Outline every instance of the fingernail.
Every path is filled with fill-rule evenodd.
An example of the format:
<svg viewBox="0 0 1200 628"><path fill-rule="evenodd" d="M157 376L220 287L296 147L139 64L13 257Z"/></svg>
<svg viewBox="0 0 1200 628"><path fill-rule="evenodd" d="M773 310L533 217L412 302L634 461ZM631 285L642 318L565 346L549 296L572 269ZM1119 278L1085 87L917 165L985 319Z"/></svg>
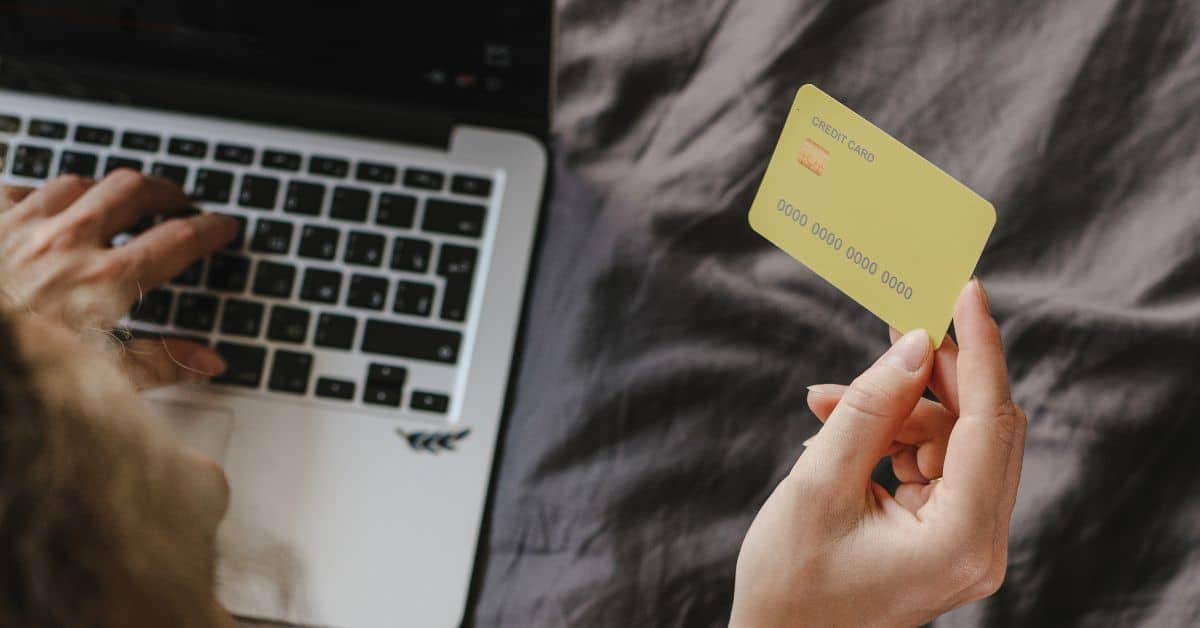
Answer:
<svg viewBox="0 0 1200 628"><path fill-rule="evenodd" d="M807 386L807 390L812 393L820 395L835 396L840 393L843 386L832 384L819 384L815 385Z"/></svg>
<svg viewBox="0 0 1200 628"><path fill-rule="evenodd" d="M986 290L985 290L981 281L976 275L973 279L979 294L980 299L986 311L990 314L991 312L989 299Z"/></svg>
<svg viewBox="0 0 1200 628"><path fill-rule="evenodd" d="M805 440L802 444L802 446L806 448L810 446L811 443L815 440L816 436L816 435L813 436Z"/></svg>
<svg viewBox="0 0 1200 628"><path fill-rule="evenodd" d="M889 327L889 336L890 342L894 343L902 337L901 333L893 327Z"/></svg>
<svg viewBox="0 0 1200 628"><path fill-rule="evenodd" d="M909 372L916 372L920 369L929 353L931 347L928 334L922 329L917 329L909 332L898 340L885 355L887 359Z"/></svg>
<svg viewBox="0 0 1200 628"><path fill-rule="evenodd" d="M190 359L187 364L188 368L195 372L211 377L221 374L227 369L227 363L218 355L208 351L197 351Z"/></svg>

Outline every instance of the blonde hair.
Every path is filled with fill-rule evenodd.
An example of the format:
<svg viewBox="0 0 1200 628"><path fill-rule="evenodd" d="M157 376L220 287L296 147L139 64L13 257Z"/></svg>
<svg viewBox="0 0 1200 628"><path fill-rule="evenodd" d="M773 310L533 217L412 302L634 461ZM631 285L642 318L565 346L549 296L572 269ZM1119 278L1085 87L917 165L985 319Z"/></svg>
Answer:
<svg viewBox="0 0 1200 628"><path fill-rule="evenodd" d="M150 626L211 626L215 540L196 530L197 507L183 494L193 480L179 460L179 449L148 420L147 412L116 368L98 355L66 355L47 346L44 338L17 337L18 320L0 308L0 626L19 628L56 628Z"/></svg>

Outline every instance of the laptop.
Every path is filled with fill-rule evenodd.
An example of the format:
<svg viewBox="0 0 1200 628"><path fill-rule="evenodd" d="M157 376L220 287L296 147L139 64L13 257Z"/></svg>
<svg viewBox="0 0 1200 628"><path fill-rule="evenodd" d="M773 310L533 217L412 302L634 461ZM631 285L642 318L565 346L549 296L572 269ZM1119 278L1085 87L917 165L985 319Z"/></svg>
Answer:
<svg viewBox="0 0 1200 628"><path fill-rule="evenodd" d="M212 384L173 388L148 396L183 439L222 463L232 486L231 508L220 530L220 599L235 615L316 626L452 626L462 623L514 351L546 172L544 140L550 115L552 4L549 0L486 3L446 0L432 3L170 2L20 1L0 4L0 180L34 187L63 172L100 178L119 167L174 179L194 198L195 210L237 216L245 227L237 242L144 296L125 323L135 335L186 337L216 347L231 368ZM112 242L118 246L154 224L146 220Z"/></svg>

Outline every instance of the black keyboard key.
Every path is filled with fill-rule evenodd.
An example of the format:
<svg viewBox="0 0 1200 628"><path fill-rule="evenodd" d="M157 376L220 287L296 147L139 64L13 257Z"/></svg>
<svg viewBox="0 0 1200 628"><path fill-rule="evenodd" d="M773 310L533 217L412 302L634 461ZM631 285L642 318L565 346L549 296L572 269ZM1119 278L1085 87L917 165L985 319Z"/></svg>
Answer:
<svg viewBox="0 0 1200 628"><path fill-rule="evenodd" d="M437 274L446 278L440 315L443 319L462 322L466 319L477 259L477 249L449 244L443 244L440 250Z"/></svg>
<svg viewBox="0 0 1200 628"><path fill-rule="evenodd" d="M431 190L441 190L444 185L444 176L442 173L426 170L409 168L405 171L404 184L409 187Z"/></svg>
<svg viewBox="0 0 1200 628"><path fill-rule="evenodd" d="M342 278L340 272L310 268L305 271L301 289L301 300L332 304L337 303L339 297Z"/></svg>
<svg viewBox="0 0 1200 628"><path fill-rule="evenodd" d="M160 146L161 140L158 135L146 133L128 131L122 134L121 147L129 149L150 152L157 152Z"/></svg>
<svg viewBox="0 0 1200 628"><path fill-rule="evenodd" d="M280 181L274 178L246 174L243 178L239 199L239 205L260 209L274 209Z"/></svg>
<svg viewBox="0 0 1200 628"><path fill-rule="evenodd" d="M307 310L281 306L274 306L271 310L270 318L268 324L267 335L269 339L284 342L303 344L306 340L308 327L311 316Z"/></svg>
<svg viewBox="0 0 1200 628"><path fill-rule="evenodd" d="M313 365L313 355L282 350L277 350L274 355L273 363L270 376L268 380L268 388L273 391L301 395L307 394L309 381Z"/></svg>
<svg viewBox="0 0 1200 628"><path fill-rule="evenodd" d="M388 193L382 193L379 198L378 209L376 219L377 224L402 228L409 228L413 226L417 201L415 197L408 195Z"/></svg>
<svg viewBox="0 0 1200 628"><path fill-rule="evenodd" d="M321 397L342 400L353 400L356 387L354 382L345 380L321 377L317 380L316 389L316 396Z"/></svg>
<svg viewBox="0 0 1200 628"><path fill-rule="evenodd" d="M262 156L262 165L267 168L282 170L295 171L299 170L301 163L301 154L284 151L274 150L264 150Z"/></svg>
<svg viewBox="0 0 1200 628"><path fill-rule="evenodd" d="M362 351L369 353L453 364L457 362L462 336L457 332L382 321L373 319L367 321L361 345Z"/></svg>
<svg viewBox="0 0 1200 628"><path fill-rule="evenodd" d="M130 316L131 320L162 325L166 325L169 320L170 311L173 300L173 294L167 290L155 289L146 293L139 302L135 303Z"/></svg>
<svg viewBox="0 0 1200 628"><path fill-rule="evenodd" d="M54 139L65 139L67 132L67 126L64 122L40 119L32 119L29 124L28 133L30 136Z"/></svg>
<svg viewBox="0 0 1200 628"><path fill-rule="evenodd" d="M162 162L156 162L152 165L151 172L153 175L168 179L173 182L181 188L185 187L188 174L188 170L186 167Z"/></svg>
<svg viewBox="0 0 1200 628"><path fill-rule="evenodd" d="M212 290L226 292L243 292L248 284L250 265L250 260L246 257L219 254L212 257L209 265L209 269L206 286Z"/></svg>
<svg viewBox="0 0 1200 628"><path fill-rule="evenodd" d="M374 385L368 382L364 391L363 401L368 404L395 407L400 407L403 393L402 388L394 388Z"/></svg>
<svg viewBox="0 0 1200 628"><path fill-rule="evenodd" d="M363 189L343 187L339 186L334 189L330 206L330 214L334 219L361 222L366 222L370 200L370 192Z"/></svg>
<svg viewBox="0 0 1200 628"><path fill-rule="evenodd" d="M477 249L471 247L449 244L443 244L441 248L438 266L436 271L438 275L446 277L470 277L474 275L477 258Z"/></svg>
<svg viewBox="0 0 1200 628"><path fill-rule="evenodd" d="M422 228L427 231L462 236L477 237L482 236L486 211L484 206L437 199L427 199L425 206L425 210Z"/></svg>
<svg viewBox="0 0 1200 628"><path fill-rule="evenodd" d="M463 175L455 175L452 180L451 185L451 191L459 194L482 197L489 197L492 189L492 183L490 179Z"/></svg>
<svg viewBox="0 0 1200 628"><path fill-rule="evenodd" d="M224 305L220 328L222 333L250 337L257 337L260 331L265 311L263 304L235 299L228 299Z"/></svg>
<svg viewBox="0 0 1200 628"><path fill-rule="evenodd" d="M21 120L19 117L11 115L0 115L0 133L9 134L15 134L19 132L21 127Z"/></svg>
<svg viewBox="0 0 1200 628"><path fill-rule="evenodd" d="M423 391L415 390L411 393L410 404L410 409L442 414L447 412L449 405L449 398L447 395Z"/></svg>
<svg viewBox="0 0 1200 628"><path fill-rule="evenodd" d="M111 145L114 139L114 132L111 128L106 128L83 125L80 125L75 128L74 139L76 143L89 144L103 146L107 146Z"/></svg>
<svg viewBox="0 0 1200 628"><path fill-rule="evenodd" d="M216 345L215 350L228 364L228 369L221 375L213 379L214 383L240 386L248 388L258 388L261 382L267 352L265 348L225 342L221 342Z"/></svg>
<svg viewBox="0 0 1200 628"><path fill-rule="evenodd" d="M177 276L170 282L176 285L193 287L199 286L203 277L204 267L204 262L201 260L193 263Z"/></svg>
<svg viewBox="0 0 1200 628"><path fill-rule="evenodd" d="M233 240L226 246L226 250L233 251L238 251L242 249L244 245L248 221L246 217L240 215L226 214L220 214L234 219L238 221L239 227L237 234Z"/></svg>
<svg viewBox="0 0 1200 628"><path fill-rule="evenodd" d="M307 225L302 228L298 252L298 256L315 259L331 260L335 257L340 238L340 231L330 228Z"/></svg>
<svg viewBox="0 0 1200 628"><path fill-rule="evenodd" d="M442 319L452 321L461 322L465 320L467 316L472 285L470 278L449 278L445 284L442 306L440 314Z"/></svg>
<svg viewBox="0 0 1200 628"><path fill-rule="evenodd" d="M350 264L378 267L382 263L387 242L384 236L376 234L353 231L349 233L346 251L344 261Z"/></svg>
<svg viewBox="0 0 1200 628"><path fill-rule="evenodd" d="M347 176L349 169L349 162L343 159L324 156L314 155L310 157L308 171L313 174L342 178Z"/></svg>
<svg viewBox="0 0 1200 628"><path fill-rule="evenodd" d="M318 184L300 181L292 181L288 184L283 208L285 212L315 216L320 214L325 192L325 186Z"/></svg>
<svg viewBox="0 0 1200 628"><path fill-rule="evenodd" d="M374 363L371 363L368 367L367 381L378 385L399 388L403 387L407 376L406 368Z"/></svg>
<svg viewBox="0 0 1200 628"><path fill-rule="evenodd" d="M388 287L388 281L383 278L356 274L351 277L346 301L348 306L375 310L382 310L386 302Z"/></svg>
<svg viewBox="0 0 1200 628"><path fill-rule="evenodd" d="M314 344L318 346L346 350L352 349L358 321L352 317L323 313L318 318L314 339Z"/></svg>
<svg viewBox="0 0 1200 628"><path fill-rule="evenodd" d="M208 143L202 140L189 138L174 137L169 140L167 152L173 155L194 158L203 158L207 155Z"/></svg>
<svg viewBox="0 0 1200 628"><path fill-rule="evenodd" d="M174 323L176 327L196 331L211 332L215 326L218 304L218 299L212 295L189 293L183 293L179 295Z"/></svg>
<svg viewBox="0 0 1200 628"><path fill-rule="evenodd" d="M428 241L401 237L395 239L392 254L391 265L393 269L419 273L423 273L428 270L432 253L432 244Z"/></svg>
<svg viewBox="0 0 1200 628"><path fill-rule="evenodd" d="M195 200L218 203L229 203L234 175L229 172L202 168L197 171L196 179L193 187L192 196Z"/></svg>
<svg viewBox="0 0 1200 628"><path fill-rule="evenodd" d="M363 401L370 404L396 407L400 406L407 373L404 368L378 364L369 364Z"/></svg>
<svg viewBox="0 0 1200 628"><path fill-rule="evenodd" d="M133 170L138 172L142 171L144 163L138 159L129 158L118 156L109 156L105 162L104 173L106 175L118 169L124 168Z"/></svg>
<svg viewBox="0 0 1200 628"><path fill-rule="evenodd" d="M397 175L397 169L392 166L381 164L365 162L361 162L357 165L356 172L356 178L360 180L374 182L390 184L395 182Z"/></svg>
<svg viewBox="0 0 1200 628"><path fill-rule="evenodd" d="M253 148L247 146L219 143L216 147L214 154L214 159L223 162L247 165L253 163L255 152Z"/></svg>
<svg viewBox="0 0 1200 628"><path fill-rule="evenodd" d="M426 317L430 316L435 291L435 287L431 284L406 281L398 281L397 286L397 291L394 302L394 311L398 313Z"/></svg>
<svg viewBox="0 0 1200 628"><path fill-rule="evenodd" d="M244 207L259 209L275 209L275 198L280 192L280 180L269 177L259 177L253 174L248 174L241 178L241 191L237 201Z"/></svg>
<svg viewBox="0 0 1200 628"><path fill-rule="evenodd" d="M257 267L253 288L253 292L259 295L285 299L290 297L295 281L297 270L294 266L266 261L259 261Z"/></svg>
<svg viewBox="0 0 1200 628"><path fill-rule="evenodd" d="M32 178L44 179L49 175L51 162L53 158L53 152L47 148L25 145L19 145L15 151L12 162L12 174Z"/></svg>
<svg viewBox="0 0 1200 628"><path fill-rule="evenodd" d="M98 157L94 154L65 150L60 154L59 171L60 174L72 174L90 178L95 176L98 163Z"/></svg>
<svg viewBox="0 0 1200 628"><path fill-rule="evenodd" d="M280 254L285 254L290 250L294 229L294 224L288 222L265 219L258 219L251 243L251 249L258 252Z"/></svg>

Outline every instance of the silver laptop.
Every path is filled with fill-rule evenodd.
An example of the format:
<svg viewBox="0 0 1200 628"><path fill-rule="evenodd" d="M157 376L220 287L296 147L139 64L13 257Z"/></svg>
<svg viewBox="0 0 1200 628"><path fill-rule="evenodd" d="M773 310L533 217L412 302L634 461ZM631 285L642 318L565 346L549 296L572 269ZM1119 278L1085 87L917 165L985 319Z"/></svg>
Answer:
<svg viewBox="0 0 1200 628"><path fill-rule="evenodd" d="M220 532L219 595L236 615L321 626L454 626L463 620L514 349L546 169L543 138L548 126L552 19L549 0L490 3L444 0L415 8L408 3L132 3L76 1L7 3L0 8L0 176L5 182L35 186L63 172L99 177L118 167L132 168L176 180L195 201L195 210L241 217L245 231L233 245L145 296L126 321L135 334L180 336L211 344L228 360L231 370L211 385L161 391L150 396L184 440L222 462L232 485L232 506ZM149 220L114 241L114 247L154 224Z"/></svg>

